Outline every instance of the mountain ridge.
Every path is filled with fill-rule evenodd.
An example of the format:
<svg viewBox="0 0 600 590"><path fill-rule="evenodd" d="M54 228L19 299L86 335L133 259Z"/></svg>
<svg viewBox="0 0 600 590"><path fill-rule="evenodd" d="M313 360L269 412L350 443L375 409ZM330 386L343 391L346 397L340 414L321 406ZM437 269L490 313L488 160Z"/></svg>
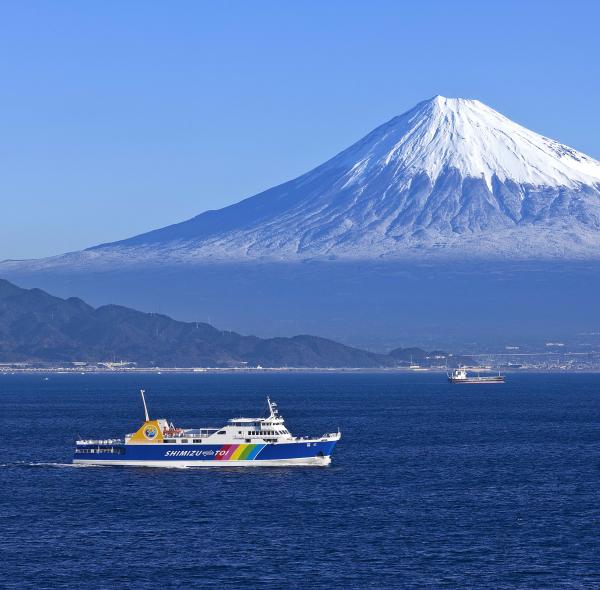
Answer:
<svg viewBox="0 0 600 590"><path fill-rule="evenodd" d="M328 339L309 335L300 335L292 337L261 338L254 336L243 336L235 332L219 330L209 324L201 322L180 322L162 314L146 313L122 306L112 304L94 308L75 296L65 299L52 296L40 289L23 289L0 278L0 362L56 362L126 360L145 366L190 366L239 367L247 366L324 368L380 368L401 366L408 355L427 364L428 355L424 350L417 348L392 350L389 354L374 353L343 345Z"/></svg>

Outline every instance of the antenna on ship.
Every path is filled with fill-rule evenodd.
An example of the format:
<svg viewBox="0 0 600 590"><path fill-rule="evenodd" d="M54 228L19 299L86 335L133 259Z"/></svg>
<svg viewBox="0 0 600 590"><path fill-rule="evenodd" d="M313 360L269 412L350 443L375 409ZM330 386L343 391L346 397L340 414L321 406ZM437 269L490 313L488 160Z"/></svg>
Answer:
<svg viewBox="0 0 600 590"><path fill-rule="evenodd" d="M145 419L146 421L150 421L149 415L144 394L145 394L145 390L141 389L140 391L144 408L145 415Z"/></svg>
<svg viewBox="0 0 600 590"><path fill-rule="evenodd" d="M274 417L278 415L277 405L274 401L273 403L268 395L267 400L270 413L270 417Z"/></svg>

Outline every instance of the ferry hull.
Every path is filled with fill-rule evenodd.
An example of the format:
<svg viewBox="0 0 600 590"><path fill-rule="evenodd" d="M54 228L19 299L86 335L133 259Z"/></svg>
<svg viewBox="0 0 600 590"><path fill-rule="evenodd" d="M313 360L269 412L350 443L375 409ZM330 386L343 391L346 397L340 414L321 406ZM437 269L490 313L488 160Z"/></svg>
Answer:
<svg viewBox="0 0 600 590"><path fill-rule="evenodd" d="M111 465L159 467L231 467L262 466L266 467L277 466L328 466L331 462L331 456L337 440L270 444L214 445L179 444L133 444L113 445L110 452L104 452L93 445L79 447L75 452L73 463L92 465Z"/></svg>
<svg viewBox="0 0 600 590"><path fill-rule="evenodd" d="M124 466L162 468L217 468L222 467L226 468L237 467L282 467L299 466L324 467L331 464L331 457L309 457L311 458L288 459L254 461L241 460L224 462L212 460L204 461L193 460L170 461L156 460L158 461L138 460L88 460L74 459L72 463L77 464L101 466Z"/></svg>

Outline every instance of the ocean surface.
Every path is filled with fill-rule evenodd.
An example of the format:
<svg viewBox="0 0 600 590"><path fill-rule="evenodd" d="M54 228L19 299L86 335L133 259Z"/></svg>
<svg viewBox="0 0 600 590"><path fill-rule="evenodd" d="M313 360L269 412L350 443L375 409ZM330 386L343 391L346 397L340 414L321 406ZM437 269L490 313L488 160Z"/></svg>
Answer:
<svg viewBox="0 0 600 590"><path fill-rule="evenodd" d="M600 375L510 374L506 385L449 385L442 374L262 374L130 375L0 375L0 588L267 589L328 588L600 588ZM219 426L232 416L263 414L266 394L274 397L293 434L320 434L340 427L342 435L329 468L164 469L70 466L76 435L99 437L121 436L136 429L144 418L138 388L146 388L151 417L166 417L181 426Z"/></svg>

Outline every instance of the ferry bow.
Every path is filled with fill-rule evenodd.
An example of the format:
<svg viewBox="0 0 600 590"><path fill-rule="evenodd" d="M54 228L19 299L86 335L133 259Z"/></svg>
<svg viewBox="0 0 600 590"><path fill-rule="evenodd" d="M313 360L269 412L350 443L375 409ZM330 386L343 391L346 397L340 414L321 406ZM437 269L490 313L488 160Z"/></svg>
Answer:
<svg viewBox="0 0 600 590"><path fill-rule="evenodd" d="M284 419L279 413L276 403L267 398L269 416L260 418L232 418L222 428L208 428L186 429L177 427L165 419L150 419L143 390L141 390L145 421L137 431L126 435L124 439L113 439L99 440L87 439L77 440L73 463L92 465L126 465L156 467L261 466L325 466L331 464L331 455L336 444L341 437L340 430L317 437L294 437L286 426Z"/></svg>

